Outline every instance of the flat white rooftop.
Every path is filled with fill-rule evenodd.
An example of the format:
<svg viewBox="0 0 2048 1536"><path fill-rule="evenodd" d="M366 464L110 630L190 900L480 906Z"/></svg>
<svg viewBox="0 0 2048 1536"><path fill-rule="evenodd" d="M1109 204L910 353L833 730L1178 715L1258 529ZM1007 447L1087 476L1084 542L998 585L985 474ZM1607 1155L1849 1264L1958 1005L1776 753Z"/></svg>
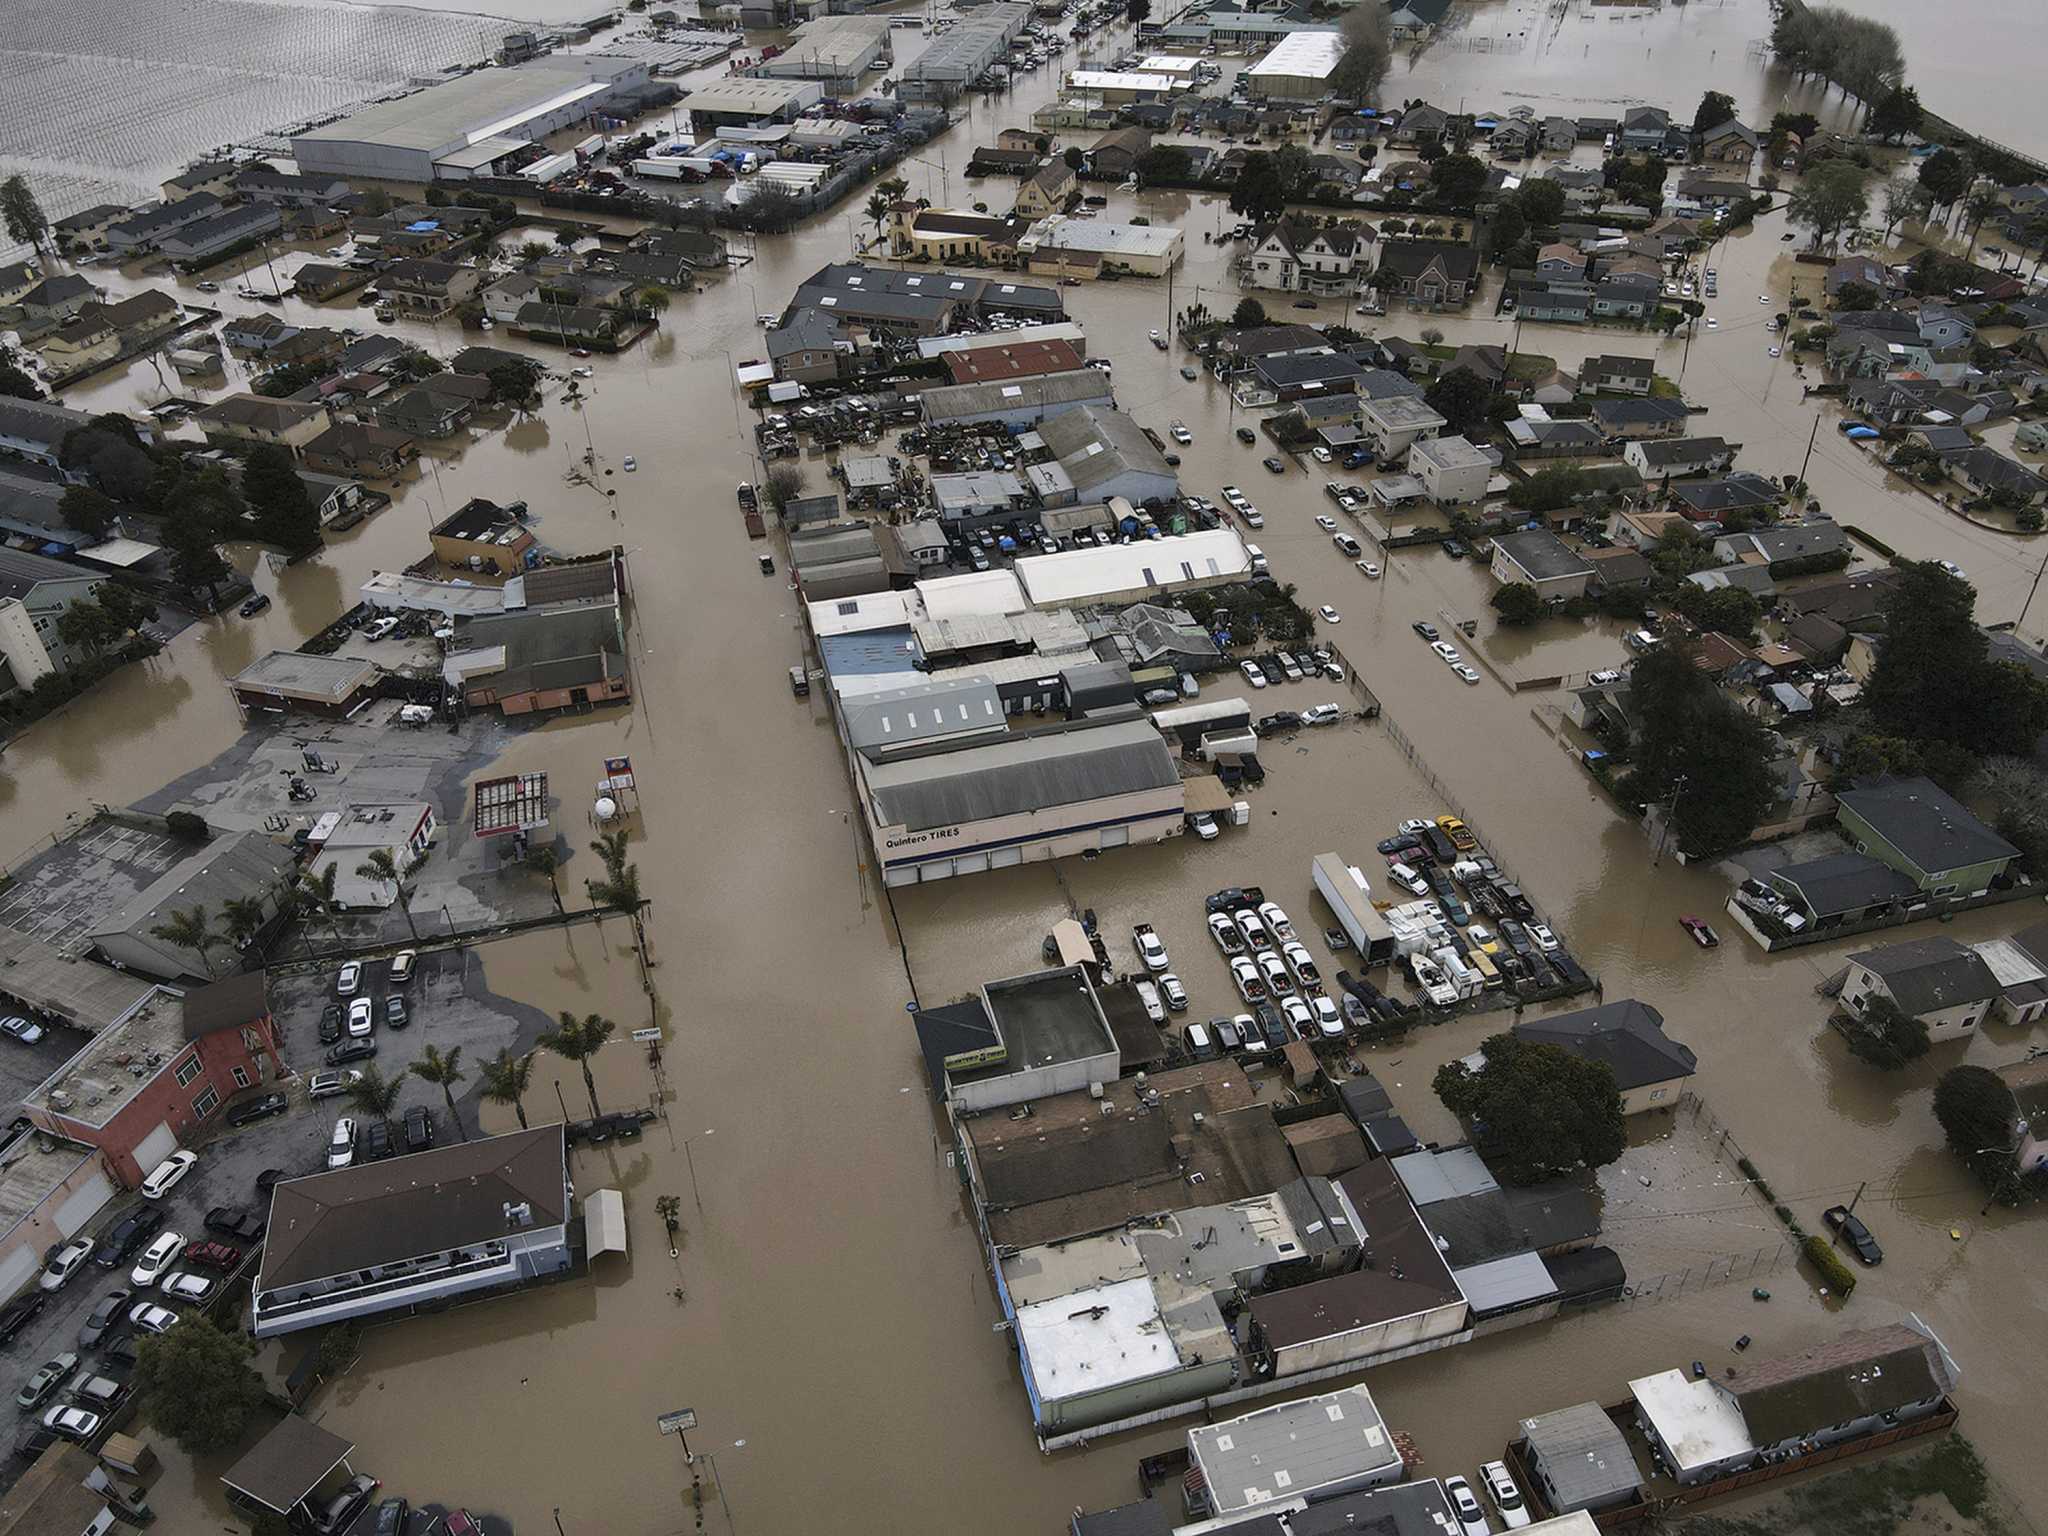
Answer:
<svg viewBox="0 0 2048 1536"><path fill-rule="evenodd" d="M1325 80L1336 68L1347 49L1341 33L1331 30L1304 30L1290 33L1247 73L1254 77L1282 76Z"/></svg>
<svg viewBox="0 0 2048 1536"><path fill-rule="evenodd" d="M1017 1331L1022 1359L1041 1402L1051 1402L1122 1385L1177 1370L1182 1362L1170 1339L1149 1279L1136 1278L1056 1297L1017 1309Z"/></svg>
<svg viewBox="0 0 2048 1536"><path fill-rule="evenodd" d="M1675 1463L1674 1470L1682 1479L1687 1473L1753 1452L1755 1448L1745 1422L1736 1404L1706 1380L1693 1380L1676 1368L1631 1381L1630 1390L1645 1418L1653 1424Z"/></svg>

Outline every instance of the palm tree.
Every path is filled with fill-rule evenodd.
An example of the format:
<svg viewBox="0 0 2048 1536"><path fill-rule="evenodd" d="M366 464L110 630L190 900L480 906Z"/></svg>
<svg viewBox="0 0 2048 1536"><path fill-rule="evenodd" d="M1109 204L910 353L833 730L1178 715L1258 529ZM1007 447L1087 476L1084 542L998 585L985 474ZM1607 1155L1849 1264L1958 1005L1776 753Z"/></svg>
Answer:
<svg viewBox="0 0 2048 1536"><path fill-rule="evenodd" d="M171 911L165 922L152 928L150 934L178 948L197 952L210 978L218 974L209 959L211 947L217 942L218 935L212 930L205 905L196 905L190 908Z"/></svg>
<svg viewBox="0 0 2048 1536"><path fill-rule="evenodd" d="M239 948L247 945L264 926L267 916L261 897L242 898L230 898L223 903L222 920L232 943Z"/></svg>
<svg viewBox="0 0 2048 1536"><path fill-rule="evenodd" d="M2001 190L1996 183L1987 182L1973 190L1964 201L1964 214L1968 222L1970 248L1973 249L1982 224L2004 207Z"/></svg>
<svg viewBox="0 0 2048 1536"><path fill-rule="evenodd" d="M882 227L891 207L891 201L878 190L871 195L865 207L866 215L875 226L877 239L881 239Z"/></svg>
<svg viewBox="0 0 2048 1536"><path fill-rule="evenodd" d="M558 885L555 876L561 862L560 856L552 846L531 849L526 856L525 862L528 867L541 874L548 880L554 904L559 912L562 905Z"/></svg>
<svg viewBox="0 0 2048 1536"><path fill-rule="evenodd" d="M361 1078L349 1091L350 1100L363 1114L388 1124L403 1091L404 1078L386 1079L378 1068L373 1064L363 1069Z"/></svg>
<svg viewBox="0 0 2048 1536"><path fill-rule="evenodd" d="M589 1063L610 1039L617 1027L615 1023L594 1013L580 1020L565 1010L560 1015L559 1027L541 1036L539 1044L578 1065L584 1079L594 1118L602 1113L595 1090L594 1078Z"/></svg>
<svg viewBox="0 0 2048 1536"><path fill-rule="evenodd" d="M671 299L667 290L659 285L649 285L639 289L635 296L636 301L641 308L658 321L659 316L670 307Z"/></svg>
<svg viewBox="0 0 2048 1536"><path fill-rule="evenodd" d="M592 851L599 856L609 874L615 879L625 866L628 853L628 835L622 828L602 833L590 846Z"/></svg>
<svg viewBox="0 0 2048 1536"><path fill-rule="evenodd" d="M529 1086L533 1065L532 1054L514 1056L508 1047L483 1065L481 1091L484 1098L498 1104L509 1104L514 1108L520 1127L525 1130L529 1125L523 1109L523 1094Z"/></svg>
<svg viewBox="0 0 2048 1536"><path fill-rule="evenodd" d="M392 884L412 938L417 941L417 930L409 911L409 895L404 884L404 872L389 847L373 850L356 868L355 873L359 877L379 883Z"/></svg>
<svg viewBox="0 0 2048 1536"><path fill-rule="evenodd" d="M338 866L330 863L322 866L317 874L302 866L298 871L296 881L292 888L294 905L309 914L317 914L327 921L331 935L338 944L340 937L336 916L338 908L337 888Z"/></svg>
<svg viewBox="0 0 2048 1536"><path fill-rule="evenodd" d="M460 1065L462 1049L459 1045L451 1048L444 1054L436 1045L426 1044L418 1059L409 1065L410 1073L424 1081L441 1087L448 1110L462 1140L468 1139L452 1094L452 1087L463 1080L465 1075Z"/></svg>

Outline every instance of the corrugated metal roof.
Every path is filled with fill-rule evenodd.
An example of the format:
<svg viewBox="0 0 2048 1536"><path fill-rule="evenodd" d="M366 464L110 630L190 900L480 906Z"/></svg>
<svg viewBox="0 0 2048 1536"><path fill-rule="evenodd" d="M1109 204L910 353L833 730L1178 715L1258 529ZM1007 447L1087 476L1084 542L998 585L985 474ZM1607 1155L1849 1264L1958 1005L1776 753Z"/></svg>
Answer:
<svg viewBox="0 0 2048 1536"><path fill-rule="evenodd" d="M1453 1277L1474 1311L1482 1313L1539 1301L1558 1294L1558 1289L1542 1259L1533 1253L1521 1253L1462 1269L1452 1270Z"/></svg>
<svg viewBox="0 0 2048 1536"><path fill-rule="evenodd" d="M866 767L865 775L880 824L919 829L963 824L1178 785L1178 774L1163 742L1148 721L1136 720L1034 736L1013 735L992 742Z"/></svg>

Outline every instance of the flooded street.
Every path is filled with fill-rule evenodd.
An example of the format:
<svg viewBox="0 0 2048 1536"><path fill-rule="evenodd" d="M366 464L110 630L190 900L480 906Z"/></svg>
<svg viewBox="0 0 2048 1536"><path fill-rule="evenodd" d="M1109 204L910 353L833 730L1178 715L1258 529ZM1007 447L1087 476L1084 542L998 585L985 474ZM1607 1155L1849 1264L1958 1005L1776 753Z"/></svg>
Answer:
<svg viewBox="0 0 2048 1536"><path fill-rule="evenodd" d="M1975 1215L1982 1197L1944 1148L1928 1107L1934 1078L1958 1060L2011 1060L2026 1042L1998 1028L1888 1077L1848 1059L1811 989L1855 942L1767 957L1737 937L1702 953L1675 918L1720 907L1726 875L1661 863L1566 751L1553 692L1512 693L1499 679L1619 664L1618 624L1494 630L1482 566L1404 550L1367 582L1315 526L1323 478L1293 466L1274 479L1230 433L1243 418L1212 379L1186 382L1145 334L1197 299L1226 312L1239 296L1213 232L1235 221L1218 199L1162 192L1112 203L1188 230L1188 258L1172 285L1130 281L1062 290L1093 355L1112 358L1119 404L1147 426L1188 423L1182 484L1202 495L1239 482L1267 514L1258 542L1304 603L1341 611L1335 640L1415 747L1419 768L1381 726L1345 726L1277 750L1244 832L945 882L886 896L862 868L842 758L821 698L792 700L782 674L802 656L795 593L757 575L730 486L755 474L730 365L762 355L755 314L780 309L799 279L850 251L852 203L674 304L658 337L594 367L584 413L556 403L509 428L440 446L377 516L286 571L249 548L232 553L277 603L256 620L207 620L10 745L0 765L0 855L10 860L93 802L128 803L212 759L240 730L222 680L270 648L293 646L352 604L365 577L419 559L430 523L471 496L529 500L550 547L629 550L635 705L531 731L495 766L551 773L559 826L580 850L587 790L606 755L631 754L644 797L635 836L660 1002L651 1011L621 922L479 950L491 989L548 1011L601 1012L621 1025L597 1072L606 1109L659 1100L667 1115L636 1145L573 1153L577 1187L625 1191L635 1250L583 1283L371 1330L362 1362L317 1408L388 1485L500 1511L535 1532L558 1507L567 1536L685 1530L687 1473L654 1416L692 1406L726 1496L709 1529L798 1532L830 1514L853 1529L950 1530L966 1505L989 1536L1043 1536L1071 1512L1130 1498L1137 1456L1178 1442L1185 1423L1042 1457L955 1173L947 1163L904 1007L1032 968L1051 920L1092 905L1110 932L1157 923L1202 1016L1226 1010L1224 970L1201 934L1201 895L1254 880L1301 916L1312 854L1332 848L1361 860L1399 818L1443 810L1432 773L1605 989L1653 1002L1701 1061L1693 1089L1807 1224L1856 1191L1889 1256L1839 1312L1787 1263L1761 1305L1738 1283L1593 1312L1372 1371L1379 1406L1440 1474L1498 1453L1520 1415L1618 1392L1629 1375L1726 1353L1747 1332L1761 1354L1917 1312L1960 1360L1965 1426L2009 1488L2029 1488L2031 1348L2048 1295L2038 1216ZM1570 368L1593 352L1650 352L1756 471L1796 472L1820 412L1809 482L1826 510L1915 557L1953 557L1971 573L1984 621L2017 616L2043 548L1963 523L1897 482L1841 436L1761 329L1796 275L1778 214L1717 248L1720 327L1693 340L1527 325L1516 345ZM1751 105L1775 87L1745 46L1768 29L1759 0L1564 22L1549 44L1429 50L1386 90L1478 105L1615 102L1651 59L1657 99L1682 114L1710 84ZM1672 1269L1777 1245L1782 1231L1712 1173L1692 1172L1671 1214L1613 1212L1610 1241ZM980 99L935 150L903 168L916 193L1006 202L1010 184L960 178L970 148L1025 118L1055 84L1048 69L1007 97ZM1449 1135L1429 1074L1506 1021L1472 1017L1365 1056L1419 1131ZM1408 629L1447 614L1477 616L1489 676L1458 686ZM1469 315L1356 318L1368 334L1509 343L1487 301ZM81 410L147 404L166 393L143 362L67 395ZM526 1109L536 1122L579 1110L580 1074L544 1060ZM1964 940L2009 932L2035 915L2009 906L1970 914L1948 930ZM1470 30L1539 29L1542 6L1480 7ZM587 437L600 459L617 498L565 481ZM663 1193L681 1198L685 1241L671 1263L653 1210ZM408 321L395 328L445 357L477 337ZM667 1029L663 1082L625 1031L651 1021ZM286 318L360 326L369 311L289 302ZM161 1490L170 1530L198 1529L174 1485ZM1304 683L1278 703L1297 708L1342 690Z"/></svg>

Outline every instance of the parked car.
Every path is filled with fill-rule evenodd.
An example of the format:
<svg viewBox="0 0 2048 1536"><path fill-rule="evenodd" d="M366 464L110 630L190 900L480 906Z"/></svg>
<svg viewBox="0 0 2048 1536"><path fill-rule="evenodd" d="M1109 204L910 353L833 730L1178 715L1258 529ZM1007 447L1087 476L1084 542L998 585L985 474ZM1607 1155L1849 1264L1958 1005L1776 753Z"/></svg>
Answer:
<svg viewBox="0 0 2048 1536"><path fill-rule="evenodd" d="M417 963L417 952L409 949L400 952L393 957L389 969L388 979L391 985L398 986L406 985L411 979Z"/></svg>
<svg viewBox="0 0 2048 1536"><path fill-rule="evenodd" d="M48 1294L35 1289L24 1293L0 1309L0 1345L10 1341L46 1306Z"/></svg>
<svg viewBox="0 0 2048 1536"><path fill-rule="evenodd" d="M1177 976L1171 973L1163 973L1157 979L1158 988L1168 1010L1175 1012L1185 1011L1188 1006L1188 997L1183 984Z"/></svg>
<svg viewBox="0 0 2048 1536"><path fill-rule="evenodd" d="M330 1498L311 1523L315 1536L338 1536L350 1527L380 1485L378 1480L365 1474L358 1474Z"/></svg>
<svg viewBox="0 0 2048 1536"><path fill-rule="evenodd" d="M352 997L359 989L362 973L362 966L359 962L351 961L342 966L337 976L336 987L337 996Z"/></svg>
<svg viewBox="0 0 2048 1536"><path fill-rule="evenodd" d="M1864 1223L1845 1206L1837 1205L1824 1210L1823 1221L1829 1228L1838 1232L1844 1237L1864 1265L1874 1266L1882 1262L1883 1254L1882 1248Z"/></svg>
<svg viewBox="0 0 2048 1536"><path fill-rule="evenodd" d="M138 1289L147 1289L155 1285L171 1267L186 1245L186 1238L176 1231L165 1231L157 1236L142 1253L130 1273L130 1282Z"/></svg>
<svg viewBox="0 0 2048 1536"><path fill-rule="evenodd" d="M1339 722L1343 713L1341 706L1335 703L1327 703L1313 706L1301 713L1302 724L1313 727Z"/></svg>
<svg viewBox="0 0 2048 1536"><path fill-rule="evenodd" d="M1560 943L1550 928L1543 924L1530 924L1526 930L1539 950L1545 953L1555 953L1561 948Z"/></svg>
<svg viewBox="0 0 2048 1536"><path fill-rule="evenodd" d="M42 1026L22 1016L12 1015L0 1020L0 1032L5 1034L25 1044L34 1044L44 1037L45 1032Z"/></svg>
<svg viewBox="0 0 2048 1536"><path fill-rule="evenodd" d="M230 1273L239 1266L243 1257L242 1250L232 1245L213 1240L196 1240L187 1244L181 1259L186 1264L198 1264Z"/></svg>
<svg viewBox="0 0 2048 1536"><path fill-rule="evenodd" d="M263 1218L235 1207L223 1205L210 1208L204 1217L204 1225L207 1230L246 1245L261 1239L267 1224ZM258 1185L268 1188L259 1174Z"/></svg>
<svg viewBox="0 0 2048 1536"><path fill-rule="evenodd" d="M75 1406L59 1405L46 1411L41 1421L43 1427L60 1437L82 1443L91 1440L98 1432L103 1422L102 1415Z"/></svg>
<svg viewBox="0 0 2048 1536"><path fill-rule="evenodd" d="M1257 965L1245 955L1231 957L1230 968L1232 979L1244 1001L1248 1003L1260 1003L1267 995L1267 988Z"/></svg>
<svg viewBox="0 0 2048 1536"><path fill-rule="evenodd" d="M244 618L252 617L271 607L272 599L267 594L255 593L240 606L239 613Z"/></svg>
<svg viewBox="0 0 2048 1536"><path fill-rule="evenodd" d="M367 1059L376 1055L378 1048L374 1039L355 1039L341 1042L327 1052L324 1059L331 1066L339 1066L358 1060Z"/></svg>
<svg viewBox="0 0 2048 1536"><path fill-rule="evenodd" d="M356 1120L352 1117L344 1115L336 1119L331 1132L326 1155L326 1168L331 1171L351 1167L355 1161L357 1134Z"/></svg>
<svg viewBox="0 0 2048 1536"><path fill-rule="evenodd" d="M374 1030L373 1001L367 997L357 997L348 1005L347 1034L356 1040L368 1037Z"/></svg>
<svg viewBox="0 0 2048 1536"><path fill-rule="evenodd" d="M1226 957L1242 954L1245 948L1245 941L1231 916L1223 911L1208 914L1208 926L1212 939Z"/></svg>
<svg viewBox="0 0 2048 1536"><path fill-rule="evenodd" d="M346 1071L324 1071L313 1074L308 1081L308 1096L312 1099L343 1095L351 1091L354 1085L362 1079L361 1071L350 1070Z"/></svg>
<svg viewBox="0 0 2048 1536"><path fill-rule="evenodd" d="M137 1328L158 1335L165 1333L179 1321L178 1314L166 1307L145 1301L133 1306L128 1315L129 1322Z"/></svg>
<svg viewBox="0 0 2048 1536"><path fill-rule="evenodd" d="M78 1340L81 1349L97 1348L119 1324L134 1293L123 1286L109 1292L93 1307L79 1333Z"/></svg>
<svg viewBox="0 0 2048 1536"><path fill-rule="evenodd" d="M1439 637L1439 632L1435 626L1425 621L1415 621L1411 626L1414 631L1425 640L1435 642Z"/></svg>
<svg viewBox="0 0 2048 1536"><path fill-rule="evenodd" d="M1262 921L1256 912L1248 907L1239 910L1232 915L1249 948L1254 951L1268 949L1273 941Z"/></svg>
<svg viewBox="0 0 2048 1536"><path fill-rule="evenodd" d="M329 1003L324 1007L318 1026L318 1041L324 1045L331 1045L342 1037L344 1016L342 1006L338 1003Z"/></svg>
<svg viewBox="0 0 2048 1536"><path fill-rule="evenodd" d="M1268 456L1262 460L1263 467L1275 475L1283 474L1285 470L1284 462L1278 456Z"/></svg>
<svg viewBox="0 0 2048 1536"><path fill-rule="evenodd" d="M129 1396L131 1389L128 1383L102 1374L93 1374L72 1388L72 1398L76 1405L104 1414L111 1411Z"/></svg>
<svg viewBox="0 0 2048 1536"><path fill-rule="evenodd" d="M1257 958L1260 971L1269 991L1276 996L1285 996L1294 992L1296 984L1283 958L1278 952L1268 949L1260 952Z"/></svg>
<svg viewBox="0 0 2048 1536"><path fill-rule="evenodd" d="M61 1289L83 1269L95 1246L92 1238L80 1235L65 1243L48 1261L39 1280L39 1288L45 1292L54 1292Z"/></svg>
<svg viewBox="0 0 2048 1536"><path fill-rule="evenodd" d="M1258 664L1250 660L1240 662L1240 671L1249 685L1255 689L1262 689L1267 686L1267 679Z"/></svg>
<svg viewBox="0 0 2048 1536"><path fill-rule="evenodd" d="M1293 1038L1312 1042L1317 1037L1318 1031L1313 1014L1307 1003L1300 996L1290 995L1279 1000L1279 1010Z"/></svg>
<svg viewBox="0 0 2048 1536"><path fill-rule="evenodd" d="M1444 1490L1461 1528L1462 1536L1492 1536L1491 1528L1477 1499L1466 1479L1458 1474L1444 1480Z"/></svg>
<svg viewBox="0 0 2048 1536"><path fill-rule="evenodd" d="M18 1408L29 1412L40 1406L66 1382L77 1369L80 1357L74 1352L65 1352L46 1362L33 1373L18 1391L16 1399Z"/></svg>
<svg viewBox="0 0 2048 1536"><path fill-rule="evenodd" d="M365 1162L387 1159L394 1154L395 1148L390 1126L381 1120L371 1122L364 1135L363 1154Z"/></svg>
<svg viewBox="0 0 2048 1536"><path fill-rule="evenodd" d="M1336 1003L1327 994L1317 993L1308 999L1319 1034L1325 1039L1341 1039L1344 1032L1342 1015Z"/></svg>
<svg viewBox="0 0 2048 1536"><path fill-rule="evenodd" d="M183 1179L198 1160L197 1154L188 1150L179 1150L157 1165L141 1183L140 1192L144 1198L153 1200L162 1198Z"/></svg>
<svg viewBox="0 0 2048 1536"><path fill-rule="evenodd" d="M289 1108L289 1098L282 1092L271 1092L240 1102L229 1109L225 1117L227 1124L238 1127L284 1112Z"/></svg>
<svg viewBox="0 0 2048 1536"><path fill-rule="evenodd" d="M366 1524L358 1523L357 1536L404 1536L410 1507L408 1501L397 1496L380 1501Z"/></svg>
<svg viewBox="0 0 2048 1536"><path fill-rule="evenodd" d="M1509 1530L1525 1528L1533 1522L1523 1496L1502 1461L1492 1461L1480 1465L1482 1483L1505 1525Z"/></svg>
<svg viewBox="0 0 2048 1536"><path fill-rule="evenodd" d="M403 997L393 994L385 997L385 1024L390 1029L403 1029L410 1023L409 1007Z"/></svg>
<svg viewBox="0 0 2048 1536"><path fill-rule="evenodd" d="M173 1301L188 1303L201 1303L209 1299L219 1287L219 1281L212 1277L181 1269L164 1276L161 1287L162 1293Z"/></svg>
<svg viewBox="0 0 2048 1536"><path fill-rule="evenodd" d="M414 1105L406 1111L403 1125L405 1145L408 1152L417 1152L429 1149L435 1144L432 1115L424 1106Z"/></svg>
<svg viewBox="0 0 2048 1536"><path fill-rule="evenodd" d="M1281 953L1283 959L1299 984L1304 989L1316 987L1321 984L1320 974L1309 951L1300 942L1289 942L1282 946Z"/></svg>

